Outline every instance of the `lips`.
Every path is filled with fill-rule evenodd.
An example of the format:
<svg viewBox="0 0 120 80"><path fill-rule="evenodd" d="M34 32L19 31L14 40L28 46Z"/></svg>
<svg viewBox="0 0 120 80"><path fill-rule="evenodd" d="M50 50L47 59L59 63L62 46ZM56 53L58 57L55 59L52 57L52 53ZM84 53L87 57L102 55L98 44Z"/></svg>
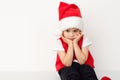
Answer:
<svg viewBox="0 0 120 80"><path fill-rule="evenodd" d="M73 38L69 38L67 39L74 40L74 38Z"/></svg>

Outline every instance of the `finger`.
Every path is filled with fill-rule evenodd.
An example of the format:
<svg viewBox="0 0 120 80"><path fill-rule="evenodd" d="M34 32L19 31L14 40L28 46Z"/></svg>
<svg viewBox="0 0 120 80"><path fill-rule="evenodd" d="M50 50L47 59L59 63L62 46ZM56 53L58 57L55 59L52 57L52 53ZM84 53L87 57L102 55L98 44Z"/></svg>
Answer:
<svg viewBox="0 0 120 80"><path fill-rule="evenodd" d="M67 39L63 36L62 35L62 39L66 42Z"/></svg>

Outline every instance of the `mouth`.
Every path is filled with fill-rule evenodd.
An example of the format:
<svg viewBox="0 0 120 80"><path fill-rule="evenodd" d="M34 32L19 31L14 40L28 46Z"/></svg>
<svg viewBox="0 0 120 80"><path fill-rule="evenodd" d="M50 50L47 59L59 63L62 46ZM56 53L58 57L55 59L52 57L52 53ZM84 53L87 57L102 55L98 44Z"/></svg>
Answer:
<svg viewBox="0 0 120 80"><path fill-rule="evenodd" d="M68 38L73 41L75 39L73 38Z"/></svg>

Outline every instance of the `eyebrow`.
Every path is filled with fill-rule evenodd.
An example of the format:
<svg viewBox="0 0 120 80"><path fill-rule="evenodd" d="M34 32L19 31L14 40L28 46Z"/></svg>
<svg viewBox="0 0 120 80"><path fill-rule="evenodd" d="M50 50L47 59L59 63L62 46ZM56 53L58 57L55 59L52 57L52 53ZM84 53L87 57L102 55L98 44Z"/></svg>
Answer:
<svg viewBox="0 0 120 80"><path fill-rule="evenodd" d="M77 30L81 32L81 30L79 29L75 29L73 30Z"/></svg>

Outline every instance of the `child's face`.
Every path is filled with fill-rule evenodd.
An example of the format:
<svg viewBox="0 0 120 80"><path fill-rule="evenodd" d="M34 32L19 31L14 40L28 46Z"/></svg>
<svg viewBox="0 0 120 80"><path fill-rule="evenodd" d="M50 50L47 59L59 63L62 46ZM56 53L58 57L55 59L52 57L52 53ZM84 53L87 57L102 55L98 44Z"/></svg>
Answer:
<svg viewBox="0 0 120 80"><path fill-rule="evenodd" d="M74 40L80 33L81 35L81 31L79 29L75 28L70 28L65 30L64 30L62 35L66 38L72 40Z"/></svg>

